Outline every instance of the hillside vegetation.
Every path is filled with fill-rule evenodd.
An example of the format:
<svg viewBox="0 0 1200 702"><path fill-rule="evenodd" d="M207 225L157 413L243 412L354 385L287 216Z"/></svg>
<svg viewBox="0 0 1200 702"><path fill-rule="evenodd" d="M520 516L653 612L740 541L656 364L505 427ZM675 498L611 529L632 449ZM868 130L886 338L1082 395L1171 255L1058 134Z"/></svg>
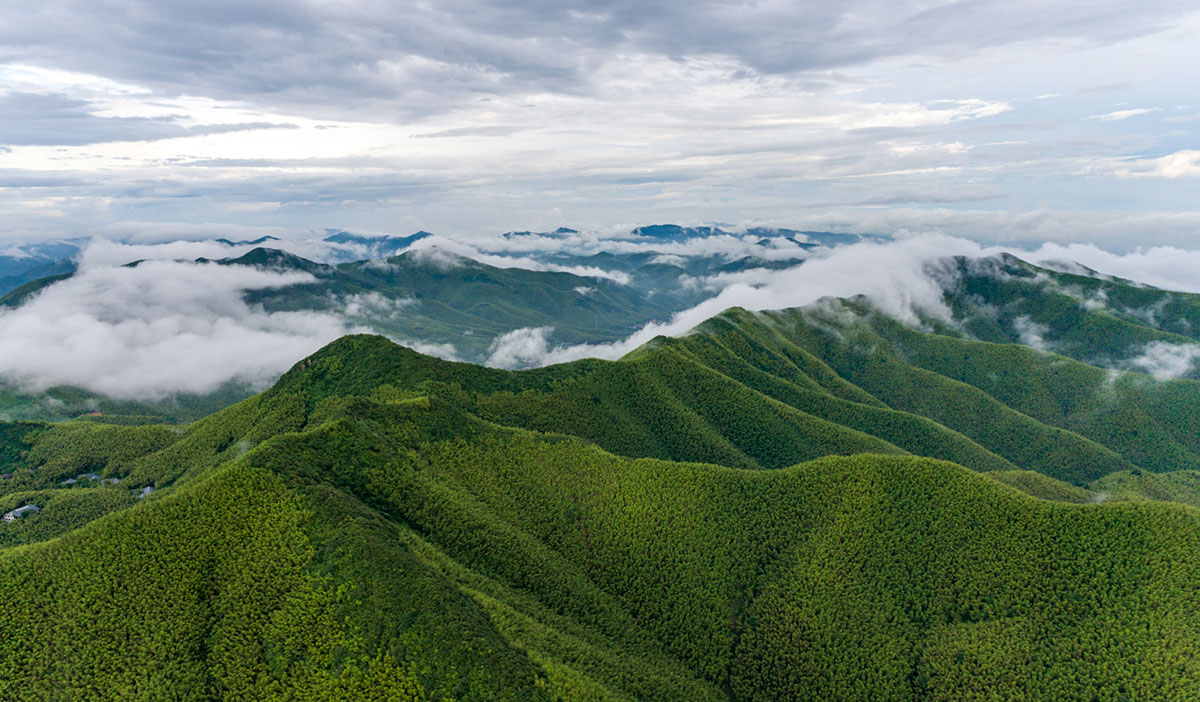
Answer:
<svg viewBox="0 0 1200 702"><path fill-rule="evenodd" d="M851 299L769 314L730 310L679 339L660 338L617 362L590 360L524 371L505 371L425 356L376 336L347 336L297 364L272 389L183 427L89 423L0 425L0 512L32 503L41 511L0 525L0 699L659 700L1180 700L1200 698L1200 521L1194 463L1200 454L1195 382L1113 372L1044 350L903 326Z"/></svg>

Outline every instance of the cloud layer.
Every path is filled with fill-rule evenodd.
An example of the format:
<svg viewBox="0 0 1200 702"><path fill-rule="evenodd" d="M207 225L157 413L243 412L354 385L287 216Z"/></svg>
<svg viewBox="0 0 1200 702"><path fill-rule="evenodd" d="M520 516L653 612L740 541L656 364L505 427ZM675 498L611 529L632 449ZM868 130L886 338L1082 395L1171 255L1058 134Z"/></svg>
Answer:
<svg viewBox="0 0 1200 702"><path fill-rule="evenodd" d="M80 254L80 274L49 287L17 309L0 310L0 379L30 392L68 384L123 398L161 398L177 393L207 393L230 381L264 387L296 361L337 337L406 313L418 302L408 297L390 301L372 293L345 297L329 312L269 312L245 302L243 292L313 281L309 274L186 262L195 257L223 258L250 248L202 240L133 245L98 239ZM730 307L763 310L803 306L827 297L865 296L880 309L911 324L921 315L948 316L934 262L949 255L985 256L1007 251L1034 262L1051 261L1056 268L1076 269L1081 264L1101 272L1170 289L1200 292L1200 251L1159 247L1119 255L1092 245L1045 244L1032 249L982 245L966 239L933 234L814 250L801 263L777 270L756 269L695 279L695 287L711 291L711 298L662 322L651 323L614 344L556 345L552 326L515 329L492 340L487 363L496 367L517 368L594 357L616 359L659 335L680 335ZM714 242L686 244L616 241L599 233L568 233L555 237L518 237L525 251L482 255L474 244L429 238L420 255L461 266L467 253L507 265L547 266L537 258L557 251L549 247L557 240L561 251L586 251L595 246L629 247L630 252L647 253L656 247L685 253L666 254L673 263L717 252L736 259L748 244L736 235L716 237ZM1162 378L1188 372L1197 357L1193 349L1150 345L1130 364ZM422 352L454 359L460 355L453 346L428 339L397 339ZM1024 342L1039 347L1047 330L1026 320L1018 323ZM320 250L319 240L282 241L298 250ZM139 258L145 261L133 267L122 265Z"/></svg>
<svg viewBox="0 0 1200 702"><path fill-rule="evenodd" d="M679 336L728 308L739 307L754 311L801 307L828 297L864 296L878 309L908 324L918 324L921 315L951 319L942 297L943 283L932 264L948 256L980 257L1008 252L1035 263L1048 262L1059 268L1064 261L1081 263L1103 274L1112 275L1173 290L1200 292L1200 251L1160 247L1120 255L1089 245L1046 244L1032 249L1003 246L984 246L970 240L942 235L920 235L888 242L864 242L821 251L796 266L774 271L755 270L709 277L702 284L716 292L712 297L664 322L648 324L622 341L604 344L554 345L550 339L553 329L542 327L516 330L496 340L488 364L510 368L560 363L590 357L617 359L658 336ZM1132 365L1159 378L1177 377L1188 371L1196 357L1192 349L1150 345ZM1024 343L1042 349L1047 329L1027 319L1016 322Z"/></svg>
<svg viewBox="0 0 1200 702"><path fill-rule="evenodd" d="M783 225L862 232L935 231L986 240L1089 239L1127 247L1141 240L1129 220L1176 217L1195 235L1196 101L1173 69L1200 61L1200 18L1193 2L1068 1L1055 3L793 2L543 2L217 1L198 6L137 0L108 2L12 0L0 7L0 209L7 226L0 237L76 236L113 226L181 222L189 226L346 227L403 233L419 229L461 234L490 232L498 221L535 229L604 227L631 223L772 221ZM1140 232L1156 244L1180 243L1178 227ZM1126 221L1095 230L1094 219Z"/></svg>
<svg viewBox="0 0 1200 702"><path fill-rule="evenodd" d="M282 286L312 280L307 274L268 272L247 267L151 260L135 267L92 266L71 279L54 285L17 309L0 312L0 377L26 391L35 392L59 385L82 387L117 398L159 399L176 393L207 393L232 380L263 388L294 362L349 330L341 317L305 312L266 312L243 302L243 291Z"/></svg>

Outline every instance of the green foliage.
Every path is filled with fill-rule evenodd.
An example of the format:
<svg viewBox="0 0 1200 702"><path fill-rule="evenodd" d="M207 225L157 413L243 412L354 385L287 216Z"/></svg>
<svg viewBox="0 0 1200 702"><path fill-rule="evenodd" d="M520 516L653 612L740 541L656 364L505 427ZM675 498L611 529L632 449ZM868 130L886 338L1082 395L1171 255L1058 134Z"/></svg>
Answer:
<svg viewBox="0 0 1200 702"><path fill-rule="evenodd" d="M999 471L990 473L988 477L1015 488L1025 493L1038 498L1051 501L1081 503L1096 501L1096 494L1087 489L1056 480L1033 471L1018 471Z"/></svg>
<svg viewBox="0 0 1200 702"><path fill-rule="evenodd" d="M516 373L433 359L370 336L346 337L293 367L274 388L185 427L104 424L0 425L0 453L14 475L0 483L0 509L36 504L42 511L0 526L0 699L826 700L1191 699L1200 687L1200 510L1155 500L1200 504L1194 471L1160 472L1200 455L1193 384L1114 374L1059 356L902 327L851 301L778 314L731 310L681 339L659 339L618 362L587 361ZM121 482L63 481L90 472Z"/></svg>
<svg viewBox="0 0 1200 702"><path fill-rule="evenodd" d="M1153 501L1176 502L1200 508L1200 471L1179 471L1163 473L1153 473L1137 470L1108 475L1090 484L1089 488L1096 493L1098 498L1108 501Z"/></svg>
<svg viewBox="0 0 1200 702"><path fill-rule="evenodd" d="M630 286L602 278L578 276L570 273L494 267L444 251L408 252L385 259L325 266L274 250L258 249L230 262L314 272L316 282L251 292L248 300L272 310L329 310L347 314L392 337L450 343L465 358L482 362L494 337L522 327L554 326L555 339L567 343L613 341L649 319L665 317L700 300L702 293L673 284L685 271L669 266L674 275L643 282L639 270L630 271L638 282Z"/></svg>
<svg viewBox="0 0 1200 702"><path fill-rule="evenodd" d="M26 466L26 459L28 452L28 444L32 441L35 434L43 426L38 424L22 422L16 423L6 423L0 422L0 473L7 473Z"/></svg>

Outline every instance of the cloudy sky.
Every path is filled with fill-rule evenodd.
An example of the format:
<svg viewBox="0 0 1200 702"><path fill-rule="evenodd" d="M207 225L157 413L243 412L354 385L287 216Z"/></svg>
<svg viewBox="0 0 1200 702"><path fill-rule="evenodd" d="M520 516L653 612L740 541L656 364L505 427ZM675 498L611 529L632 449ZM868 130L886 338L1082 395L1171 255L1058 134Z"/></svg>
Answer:
<svg viewBox="0 0 1200 702"><path fill-rule="evenodd" d="M0 237L21 238L151 231L201 233L319 230L329 226L398 234L423 229L454 235L569 226L601 229L655 222L755 222L840 231L939 232L992 242L1091 241L1116 250L1149 243L1189 246L1200 231L1200 82L1200 13L1194 0L920 1L559 1L207 0L4 0L0 19Z"/></svg>

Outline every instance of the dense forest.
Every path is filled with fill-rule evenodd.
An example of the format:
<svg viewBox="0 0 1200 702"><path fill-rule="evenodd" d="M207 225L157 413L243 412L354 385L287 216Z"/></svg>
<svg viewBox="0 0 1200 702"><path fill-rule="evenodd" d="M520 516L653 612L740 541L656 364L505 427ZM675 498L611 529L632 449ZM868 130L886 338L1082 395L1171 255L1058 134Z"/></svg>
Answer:
<svg viewBox="0 0 1200 702"><path fill-rule="evenodd" d="M1061 326L1061 354L1017 344L1000 321L987 338L949 323L905 326L856 299L770 313L729 310L681 338L659 338L617 362L590 360L523 371L507 371L427 357L377 336L347 336L297 364L269 390L188 425L92 422L0 424L0 512L37 507L0 525L0 699L659 700L1200 700L1200 412L1200 383L1108 369L1082 351L1088 321Z"/></svg>

